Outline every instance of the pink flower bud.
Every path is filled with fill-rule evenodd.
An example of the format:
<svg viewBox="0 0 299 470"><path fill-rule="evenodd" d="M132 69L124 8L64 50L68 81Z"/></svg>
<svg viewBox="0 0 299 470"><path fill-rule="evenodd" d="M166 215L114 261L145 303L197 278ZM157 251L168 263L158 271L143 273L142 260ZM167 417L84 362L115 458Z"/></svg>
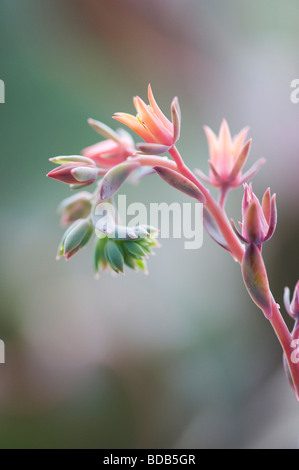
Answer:
<svg viewBox="0 0 299 470"><path fill-rule="evenodd" d="M99 174L99 170L95 167L91 165L83 165L79 163L73 163L71 164L63 164L49 172L47 176L51 178L67 184L84 185L90 184L94 182Z"/></svg>
<svg viewBox="0 0 299 470"><path fill-rule="evenodd" d="M245 184L244 187L244 194L242 204L242 234L239 233L235 227L233 227L236 233L243 242L248 243L252 243L261 248L262 243L270 239L275 231L277 220L276 198L275 194L271 197L269 187L263 196L262 206L252 190L252 186Z"/></svg>

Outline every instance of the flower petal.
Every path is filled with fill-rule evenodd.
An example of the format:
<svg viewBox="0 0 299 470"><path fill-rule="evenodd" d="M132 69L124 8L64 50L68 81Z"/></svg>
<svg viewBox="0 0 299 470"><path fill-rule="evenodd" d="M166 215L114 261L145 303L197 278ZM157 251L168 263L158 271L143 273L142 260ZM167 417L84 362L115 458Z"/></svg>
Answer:
<svg viewBox="0 0 299 470"><path fill-rule="evenodd" d="M140 97L135 98L137 104L134 104L137 108L141 118L146 128L155 139L159 143L170 146L173 144L173 137L171 132L166 128L153 111L150 107L146 105Z"/></svg>
<svg viewBox="0 0 299 470"><path fill-rule="evenodd" d="M274 194L271 199L270 209L269 228L264 240L264 241L268 241L272 236L276 228L277 222L277 214L276 199L276 195Z"/></svg>
<svg viewBox="0 0 299 470"><path fill-rule="evenodd" d="M152 91L151 86L149 83L148 88L148 96L149 102L154 112L163 124L171 133L173 132L173 128L171 123L166 117L161 110L157 104Z"/></svg>
<svg viewBox="0 0 299 470"><path fill-rule="evenodd" d="M238 183L238 185L240 185L253 178L259 169L266 161L264 158L261 158L244 174Z"/></svg>
<svg viewBox="0 0 299 470"><path fill-rule="evenodd" d="M108 139L111 139L120 144L122 143L119 135L107 125L99 121L89 118L88 120L88 124L97 132L104 137Z"/></svg>
<svg viewBox="0 0 299 470"><path fill-rule="evenodd" d="M251 138L244 146L239 154L231 172L228 178L231 182L235 180L245 164L249 153L251 142Z"/></svg>
<svg viewBox="0 0 299 470"><path fill-rule="evenodd" d="M155 140L151 135L139 121L136 116L131 115L126 113L115 113L113 117L115 119L127 126L129 127L147 142L155 142Z"/></svg>
<svg viewBox="0 0 299 470"><path fill-rule="evenodd" d="M177 142L180 136L181 119L181 115L179 106L178 99L179 98L175 97L171 105L172 120L173 126L173 134L174 142Z"/></svg>

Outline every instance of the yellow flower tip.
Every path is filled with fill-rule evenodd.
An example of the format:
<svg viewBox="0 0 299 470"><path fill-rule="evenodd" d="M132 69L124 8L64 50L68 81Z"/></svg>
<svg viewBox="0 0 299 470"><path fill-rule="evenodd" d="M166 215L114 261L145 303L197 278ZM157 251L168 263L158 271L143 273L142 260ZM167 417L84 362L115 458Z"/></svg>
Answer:
<svg viewBox="0 0 299 470"><path fill-rule="evenodd" d="M145 125L144 124L140 115L138 114L137 113L136 117L138 121L139 121L141 125Z"/></svg>

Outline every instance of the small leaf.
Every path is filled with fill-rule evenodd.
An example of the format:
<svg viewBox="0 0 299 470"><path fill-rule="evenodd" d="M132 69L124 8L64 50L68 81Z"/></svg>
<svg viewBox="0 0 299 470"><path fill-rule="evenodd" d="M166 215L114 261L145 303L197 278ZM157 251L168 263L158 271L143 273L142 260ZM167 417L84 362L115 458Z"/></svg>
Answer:
<svg viewBox="0 0 299 470"><path fill-rule="evenodd" d="M250 244L247 248L244 254L242 264L242 273L245 285L252 299L263 311L267 319L272 318L272 306L271 295L266 271L260 250L254 244Z"/></svg>
<svg viewBox="0 0 299 470"><path fill-rule="evenodd" d="M59 245L56 257L57 260L59 260L64 253L64 246L65 240L67 236L77 225L80 221L81 219L73 222L67 229L64 233L62 237L61 241Z"/></svg>
<svg viewBox="0 0 299 470"><path fill-rule="evenodd" d="M124 242L123 245L125 250L132 256L137 259L140 259L145 256L145 252L141 246L137 243L132 241L133 242Z"/></svg>
<svg viewBox="0 0 299 470"><path fill-rule="evenodd" d="M171 107L172 121L173 125L174 141L175 142L179 139L180 135L181 119L181 114L178 99L179 98L175 97L172 102Z"/></svg>
<svg viewBox="0 0 299 470"><path fill-rule="evenodd" d="M122 140L120 136L113 130L110 127L103 123L99 121L89 118L88 120L88 124L97 132L104 137L108 139L111 139L120 144L122 143Z"/></svg>
<svg viewBox="0 0 299 470"><path fill-rule="evenodd" d="M176 189L182 192L187 195L196 199L200 202L204 204L206 202L206 198L196 185L187 178L183 176L178 172L165 167L159 166L155 166L154 169L163 180Z"/></svg>
<svg viewBox="0 0 299 470"><path fill-rule="evenodd" d="M123 253L119 244L111 240L108 240L105 246L104 251L106 257L110 265L115 272L119 272L119 271L123 272L123 268L124 260Z"/></svg>
<svg viewBox="0 0 299 470"><path fill-rule="evenodd" d="M153 143L137 143L136 145L137 149L143 153L148 154L155 155L159 155L164 153L168 151L170 148L169 146Z"/></svg>
<svg viewBox="0 0 299 470"><path fill-rule="evenodd" d="M134 270L136 269L136 261L128 252L124 252L124 263L130 268Z"/></svg>
<svg viewBox="0 0 299 470"><path fill-rule="evenodd" d="M136 267L137 267L141 270L146 274L148 274L148 272L146 260L142 259L138 259L137 261L136 259Z"/></svg>
<svg viewBox="0 0 299 470"><path fill-rule="evenodd" d="M104 270L107 266L108 262L104 254L104 250L107 240L107 238L97 238L95 243L94 252L94 265L95 275L97 275L99 266Z"/></svg>
<svg viewBox="0 0 299 470"><path fill-rule="evenodd" d="M50 161L57 164L74 163L79 163L86 164L90 165L95 166L95 162L91 159L90 158L79 155L75 155L71 156L59 156L52 158L49 159L49 162Z"/></svg>
<svg viewBox="0 0 299 470"><path fill-rule="evenodd" d="M129 161L131 162L124 162L110 169L105 175L102 181L101 192L101 198L102 200L110 198L116 193L130 174L140 166L139 162Z"/></svg>
<svg viewBox="0 0 299 470"><path fill-rule="evenodd" d="M89 240L91 234L90 230L91 224L89 220L85 219L79 219L76 224L68 233L65 239L64 244L64 254L68 259L75 249L81 247L81 243L85 244L85 237L89 234Z"/></svg>
<svg viewBox="0 0 299 470"><path fill-rule="evenodd" d="M214 241L225 249L229 251L229 249L225 239L222 234L215 220L208 210L204 207L203 210L203 220L204 226L206 230L210 236Z"/></svg>

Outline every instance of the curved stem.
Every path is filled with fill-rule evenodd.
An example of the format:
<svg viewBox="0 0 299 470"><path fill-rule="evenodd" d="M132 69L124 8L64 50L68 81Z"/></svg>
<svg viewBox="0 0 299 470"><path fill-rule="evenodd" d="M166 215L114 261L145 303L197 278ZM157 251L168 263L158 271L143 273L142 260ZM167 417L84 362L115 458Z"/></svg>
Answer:
<svg viewBox="0 0 299 470"><path fill-rule="evenodd" d="M225 185L226 186L222 186L220 189L219 205L220 205L222 209L224 209L227 196L229 189L229 187Z"/></svg>
<svg viewBox="0 0 299 470"><path fill-rule="evenodd" d="M177 164L177 168L180 172L182 174L188 178L199 188L206 198L206 207L214 218L226 241L230 249L232 256L241 263L243 258L244 251L244 247L239 240L235 234L232 228L228 218L225 212L221 206L216 202L209 192L196 177L191 171L184 163L180 155L175 146L168 151L173 158Z"/></svg>
<svg viewBox="0 0 299 470"><path fill-rule="evenodd" d="M141 164L150 166L159 165L178 171L189 179L199 188L206 198L206 207L210 212L214 218L226 241L233 257L241 264L244 252L244 247L235 234L224 210L224 206L227 193L227 189L221 192L219 203L214 200L208 191L185 164L175 146L169 150L169 154L173 157L174 161L169 160L162 157L152 156L137 156L135 157ZM292 340L292 336L287 327L276 303L272 296L272 315L270 322L279 340L285 354L288 364L293 383L293 386L297 400L299 401L299 363L294 363L291 359L293 351L291 344Z"/></svg>

